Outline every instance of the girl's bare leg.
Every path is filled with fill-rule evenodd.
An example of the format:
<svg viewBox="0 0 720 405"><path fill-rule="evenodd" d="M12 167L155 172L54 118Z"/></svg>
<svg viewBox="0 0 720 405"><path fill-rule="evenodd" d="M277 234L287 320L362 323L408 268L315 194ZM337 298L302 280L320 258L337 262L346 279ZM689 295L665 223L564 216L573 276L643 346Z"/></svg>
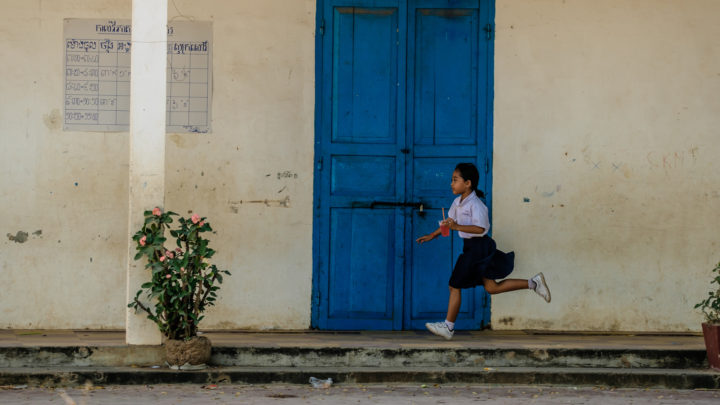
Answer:
<svg viewBox="0 0 720 405"><path fill-rule="evenodd" d="M451 322L455 322L456 319L459 312L460 307L461 303L461 290L449 286L450 293L447 316L446 319Z"/></svg>
<svg viewBox="0 0 720 405"><path fill-rule="evenodd" d="M491 279L483 278L483 284L486 291L490 294L497 294L512 291L524 289L529 289L528 280L522 279L507 279L503 280L498 283Z"/></svg>
<svg viewBox="0 0 720 405"><path fill-rule="evenodd" d="M503 280L498 283L491 279L483 278L483 284L486 291L490 294L495 294L524 289L529 289L528 280L522 279L507 279ZM451 287L449 287L450 292L447 315L446 319L451 322L455 322L461 305L461 290Z"/></svg>

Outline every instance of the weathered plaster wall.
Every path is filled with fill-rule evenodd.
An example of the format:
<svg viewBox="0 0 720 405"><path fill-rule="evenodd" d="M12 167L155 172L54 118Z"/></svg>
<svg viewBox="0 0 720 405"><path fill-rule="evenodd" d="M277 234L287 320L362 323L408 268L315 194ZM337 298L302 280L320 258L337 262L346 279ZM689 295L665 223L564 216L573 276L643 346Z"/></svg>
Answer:
<svg viewBox="0 0 720 405"><path fill-rule="evenodd" d="M720 258L720 160L720 96L720 24L720 2L709 0L677 1L497 0L495 63L494 235L500 247L517 252L516 276L528 277L543 270L554 294L552 304L546 305L533 294L507 294L494 297L492 323L496 329L629 330L698 331L701 318L692 307L709 290L710 270Z"/></svg>
<svg viewBox="0 0 720 405"><path fill-rule="evenodd" d="M3 77L0 81L0 195L3 213L0 217L0 278L2 285L0 296L0 327L27 328L122 328L124 324L126 238L127 234L127 172L128 154L127 133L63 132L63 18L130 17L130 1L39 1L9 0L2 3L4 11L0 16L0 41L2 45Z"/></svg>
<svg viewBox="0 0 720 405"><path fill-rule="evenodd" d="M719 259L720 194L718 129L720 125L720 29L715 20L720 4L712 0L608 0L497 0L495 74L494 235L501 248L517 251L517 276L527 277L544 270L553 291L553 302L546 306L533 294L515 293L493 297L493 324L496 329L698 330L700 318L691 306L707 292L710 267ZM185 213L191 210L209 218L217 232L213 239L218 265L233 272L221 289L219 305L211 309L203 326L211 328L305 329L310 323L314 84L314 0L237 2L174 0L169 8L169 18L213 21L215 50L212 133L206 134L168 134L166 149L166 208ZM5 77L0 83L0 195L2 199L0 269L3 288L0 303L0 328L124 328L128 157L127 133L62 132L62 18L130 18L130 0L4 1L0 27Z"/></svg>
<svg viewBox="0 0 720 405"><path fill-rule="evenodd" d="M212 132L208 134L168 134L166 149L166 208L185 214L190 210L208 217L218 234L212 237L218 265L234 272L223 285L218 306L210 309L203 326L209 328L306 328L310 325L312 216L312 175L314 104L314 47L315 1L173 1L168 8L169 19L214 21L214 84ZM0 327L25 328L123 328L125 324L125 281L127 242L128 133L62 132L63 68L63 18L131 18L131 0L86 0L24 1L16 0L2 3L7 12L0 16L0 36L5 76L0 82L0 163L4 174L0 183L3 213L0 224L4 236L0 246L0 279L4 280L0 304Z"/></svg>
<svg viewBox="0 0 720 405"><path fill-rule="evenodd" d="M166 208L185 214L190 210L208 217L217 234L212 237L218 265L233 272L223 283L218 305L208 312L204 328L304 329L310 326L312 278L312 213L314 133L314 57L315 0L289 1L216 1L201 3L189 0L176 0L169 6L169 17L213 21L214 49L212 134L170 134L166 146Z"/></svg>

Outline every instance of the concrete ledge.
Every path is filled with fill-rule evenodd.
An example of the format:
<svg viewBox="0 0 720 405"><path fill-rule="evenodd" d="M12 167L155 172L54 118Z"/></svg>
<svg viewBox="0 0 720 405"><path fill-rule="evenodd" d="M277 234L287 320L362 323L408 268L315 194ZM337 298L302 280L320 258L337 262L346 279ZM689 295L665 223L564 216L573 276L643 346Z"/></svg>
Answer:
<svg viewBox="0 0 720 405"><path fill-rule="evenodd" d="M686 369L707 367L705 350L565 349L540 349L526 348L508 349L408 348L349 348L327 347L314 348L300 347L273 348L263 347L213 347L212 364L220 366L262 367L270 364L281 367L436 367L582 367L619 368L651 368Z"/></svg>
<svg viewBox="0 0 720 405"><path fill-rule="evenodd" d="M65 366L86 367L145 366L163 364L165 355L164 346L73 346L69 347L0 347L0 367L42 367Z"/></svg>
<svg viewBox="0 0 720 405"><path fill-rule="evenodd" d="M281 367L446 367L565 367L700 369L708 367L704 350L575 349L513 348L456 348L438 347L416 348L328 347L213 347L212 365L227 367L262 367L270 365ZM0 367L120 367L162 365L164 361L164 346L74 346L70 347L0 347Z"/></svg>
<svg viewBox="0 0 720 405"><path fill-rule="evenodd" d="M709 389L720 389L720 373L706 370L587 368L534 368L526 367L487 369L457 367L452 369L442 368L400 368L396 369L315 367L311 368L253 367L212 368L200 371L177 371L165 369L119 368L86 368L0 369L0 385L13 385L26 384L30 386L50 387L73 386L86 384L101 385L192 383L199 384L216 383L263 384L275 383L296 384L307 384L310 377L331 378L337 383L445 383L600 386L635 388Z"/></svg>

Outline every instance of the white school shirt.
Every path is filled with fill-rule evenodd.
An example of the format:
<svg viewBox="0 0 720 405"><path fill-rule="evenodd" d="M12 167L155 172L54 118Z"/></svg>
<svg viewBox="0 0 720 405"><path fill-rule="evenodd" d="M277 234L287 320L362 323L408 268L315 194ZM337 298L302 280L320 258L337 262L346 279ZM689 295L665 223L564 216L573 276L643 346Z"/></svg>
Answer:
<svg viewBox="0 0 720 405"><path fill-rule="evenodd" d="M486 231L482 234L474 234L458 231L460 237L465 239L475 237L480 237L487 234L490 227L488 214L488 210L484 203L479 199L474 191L461 202L462 196L458 196L453 202L448 212L448 216L453 219L460 225L473 225L481 227Z"/></svg>

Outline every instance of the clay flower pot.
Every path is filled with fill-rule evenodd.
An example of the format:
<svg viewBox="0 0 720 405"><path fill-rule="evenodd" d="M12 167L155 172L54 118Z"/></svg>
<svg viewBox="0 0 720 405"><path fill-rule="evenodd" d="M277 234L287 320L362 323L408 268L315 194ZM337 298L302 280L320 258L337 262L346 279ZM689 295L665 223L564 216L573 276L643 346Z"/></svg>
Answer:
<svg viewBox="0 0 720 405"><path fill-rule="evenodd" d="M703 323L702 326L704 339L705 341L707 356L710 367L720 371L720 324L713 324Z"/></svg>
<svg viewBox="0 0 720 405"><path fill-rule="evenodd" d="M175 369L196 369L205 368L211 357L211 342L207 337L201 336L196 336L186 340L173 340L169 339L165 342L166 360L169 367Z"/></svg>

